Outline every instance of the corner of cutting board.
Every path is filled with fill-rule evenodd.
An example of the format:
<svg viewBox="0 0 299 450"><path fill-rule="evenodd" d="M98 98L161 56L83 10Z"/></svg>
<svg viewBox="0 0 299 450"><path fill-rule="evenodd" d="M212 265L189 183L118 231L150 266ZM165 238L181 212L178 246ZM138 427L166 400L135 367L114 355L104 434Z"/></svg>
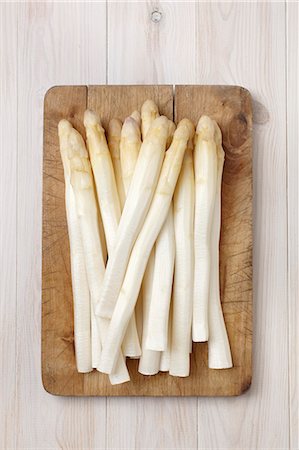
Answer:
<svg viewBox="0 0 299 450"><path fill-rule="evenodd" d="M43 369L42 370L41 376L42 380L42 383L44 390L48 393L52 395L58 395L58 393L53 390L53 386L49 379L49 378L45 373Z"/></svg>
<svg viewBox="0 0 299 450"><path fill-rule="evenodd" d="M252 375L250 375L242 381L239 392L237 392L236 396L239 396L244 394L250 389L252 382Z"/></svg>
<svg viewBox="0 0 299 450"><path fill-rule="evenodd" d="M55 389L52 382L48 379L48 376L43 373L45 372L42 372L42 385L45 391L49 394L55 396L65 397L66 396L75 396L79 395L73 392L61 392L59 389L59 387L56 391Z"/></svg>
<svg viewBox="0 0 299 450"><path fill-rule="evenodd" d="M45 93L44 98L44 104L51 99L52 95L53 96L55 97L57 95L57 91L59 91L65 87L65 86L58 85L54 85L54 86L49 87Z"/></svg>
<svg viewBox="0 0 299 450"><path fill-rule="evenodd" d="M44 95L44 105L53 95L54 99L60 91L65 89L66 90L70 88L83 88L87 89L87 86L85 85L72 85L74 86L66 85L53 85L47 89Z"/></svg>

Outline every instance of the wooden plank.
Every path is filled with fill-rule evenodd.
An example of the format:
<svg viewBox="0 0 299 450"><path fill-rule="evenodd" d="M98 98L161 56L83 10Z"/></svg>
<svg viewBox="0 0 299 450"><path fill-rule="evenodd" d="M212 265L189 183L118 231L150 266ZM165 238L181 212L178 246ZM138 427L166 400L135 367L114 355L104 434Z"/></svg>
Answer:
<svg viewBox="0 0 299 450"><path fill-rule="evenodd" d="M276 449L289 448L288 358L287 260L286 187L285 64L285 3L208 3L198 2L196 8L197 33L194 38L198 44L194 58L197 62L196 72L200 77L201 83L212 84L236 84L248 88L253 96L254 115L253 134L253 184L254 200L253 211L254 249L253 253L254 285L253 383L248 393L237 399L198 399L198 438L199 448L208 449L263 449L267 448Z"/></svg>
<svg viewBox="0 0 299 450"><path fill-rule="evenodd" d="M252 326L252 138L252 119L251 98L249 92L242 88L226 86L189 86L175 86L175 120L177 124L182 118L187 117L196 123L201 115L206 114L216 120L222 130L225 155L225 161L222 186L222 214L220 252L220 284L222 305L232 353L234 368L229 370L209 370L207 366L207 344L193 345L193 364L201 367L195 382L201 395L238 395L246 391L250 386L251 382Z"/></svg>
<svg viewBox="0 0 299 450"><path fill-rule="evenodd" d="M160 449L171 450L193 450L197 449L196 399L192 398L137 398L107 398L107 449L115 450L120 449L125 450L129 449L144 450Z"/></svg>
<svg viewBox="0 0 299 450"><path fill-rule="evenodd" d="M15 448L15 438L14 430L16 423L15 409L16 363L15 358L16 340L16 234L17 218L16 214L17 160L17 136L16 132L17 116L17 78L16 74L17 64L17 24L15 19L16 9L14 5L1 3L0 8L0 47L1 61L6 62L0 64L0 167L1 174L0 179L0 265L1 269L0 278L0 375L1 381L0 386L1 410L0 419L0 448Z"/></svg>
<svg viewBox="0 0 299 450"><path fill-rule="evenodd" d="M199 84L203 73L205 73L206 67L199 67L196 57L196 51L200 41L194 38L199 25L196 15L196 2L189 1L185 2L162 1L157 3L148 0L137 2L108 0L108 37L107 84L179 84L188 83ZM200 19L204 21L204 16Z"/></svg>
<svg viewBox="0 0 299 450"><path fill-rule="evenodd" d="M299 20L299 12L298 3L287 1L286 7L287 41L287 163L288 178L287 183L288 207L288 292L289 314L289 371L290 417L290 449L299 449L299 325L299 307L298 303L299 293L298 277L299 273L298 238L298 217L299 213L298 204L298 146L299 136L298 132L299 120L298 110L299 104L299 92L298 88L299 66L299 36L298 32Z"/></svg>
<svg viewBox="0 0 299 450"><path fill-rule="evenodd" d="M15 413L17 418L17 426L14 432L16 436L16 448L105 448L105 427L106 399L98 399L96 404L89 399L58 398L50 395L43 388L40 374L41 360L40 339L41 273L42 173L43 108L44 94L50 86L62 84L86 84L87 80L105 82L106 73L105 54L106 33L105 20L106 4L89 4L75 3L71 6L67 3L26 2L16 4L19 11L18 24L18 84L19 88L18 137L19 144L18 175L18 277L17 296L18 320L17 333L18 339L16 360L17 364L17 388ZM54 190L54 180L49 178L49 182ZM74 116L77 125L76 114Z"/></svg>
<svg viewBox="0 0 299 450"><path fill-rule="evenodd" d="M123 85L116 86L89 86L88 91L88 107L99 113L104 127L107 127L110 119L116 117L123 121L128 115L136 109L140 110L141 107L144 101L149 98L153 99L159 107L160 114L163 114L172 119L173 115L173 90L172 86L162 85L133 85L127 86Z"/></svg>

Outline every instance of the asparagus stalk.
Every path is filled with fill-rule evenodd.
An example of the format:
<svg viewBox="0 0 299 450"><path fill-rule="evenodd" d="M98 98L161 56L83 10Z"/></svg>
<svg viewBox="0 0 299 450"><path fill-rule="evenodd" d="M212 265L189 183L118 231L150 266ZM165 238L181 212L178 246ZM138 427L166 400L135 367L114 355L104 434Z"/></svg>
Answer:
<svg viewBox="0 0 299 450"><path fill-rule="evenodd" d="M149 328L149 318L150 304L152 296L155 261L155 245L149 258L145 272L141 290L143 298L142 319L142 356L139 365L139 372L145 375L153 375L159 371L160 352L157 352L147 349L146 344L147 336ZM145 138L152 124L157 117L159 117L159 111L156 103L151 100L148 100L143 103L141 110L141 127L143 140ZM168 138L165 146L168 148Z"/></svg>
<svg viewBox="0 0 299 450"><path fill-rule="evenodd" d="M152 124L159 116L159 111L157 106L156 103L151 100L146 100L143 104L141 108L141 126L142 140L144 141L150 128L151 128Z"/></svg>
<svg viewBox="0 0 299 450"><path fill-rule="evenodd" d="M117 228L120 220L121 212L116 183L111 157L105 135L105 131L101 125L99 117L92 111L86 109L84 116L84 123L86 130L87 140L87 144L96 185L98 199L104 227L108 250L108 256L112 254L114 246Z"/></svg>
<svg viewBox="0 0 299 450"><path fill-rule="evenodd" d="M153 281L155 260L155 246L151 253L144 276L142 285L143 301L143 321L142 348L142 354L139 363L138 370L141 374L146 375L153 375L159 372L161 352L154 351L147 349L146 344L146 337L148 332L149 322L149 311L152 294Z"/></svg>
<svg viewBox="0 0 299 450"><path fill-rule="evenodd" d="M135 110L136 111L133 111L130 117L134 119L137 124L140 130L141 124L141 115L139 111Z"/></svg>
<svg viewBox="0 0 299 450"><path fill-rule="evenodd" d="M63 165L65 182L65 199L68 230L70 245L71 269L73 297L74 319L74 337L76 364L78 372L84 373L92 371L91 344L91 325L90 302L90 297L86 272L84 261L84 253L79 221L76 210L75 198L70 179L71 175L70 163L68 158L69 140L69 135L72 129L72 125L66 120L60 120L58 127L60 150Z"/></svg>
<svg viewBox="0 0 299 450"><path fill-rule="evenodd" d="M161 353L160 366L160 371L163 372L169 372L170 366L171 345L172 324L172 305L171 303L170 307L168 325L168 333L167 346L166 350Z"/></svg>
<svg viewBox="0 0 299 450"><path fill-rule="evenodd" d="M207 341L209 336L208 317L208 303L210 283L211 255L210 239L211 235L211 228L215 201L217 170L217 158L216 145L214 137L214 125L212 120L206 116L202 116L198 123L196 131L196 142L194 154L195 182L195 215L194 254L195 258L194 275L194 285L193 318L192 331L193 341L198 342L202 342Z"/></svg>
<svg viewBox="0 0 299 450"><path fill-rule="evenodd" d="M120 156L122 177L125 193L125 197L127 196L131 183L139 153L141 145L140 120L140 115L138 111L134 111L125 121L121 131L120 152ZM136 324L135 310L133 312L123 342L122 348L124 355L133 358L138 358L141 354L141 349Z"/></svg>
<svg viewBox="0 0 299 450"><path fill-rule="evenodd" d="M193 282L194 260L194 241L193 237L194 221L194 182L193 159L192 155L193 145L191 139L185 154L181 172L174 194L174 218L175 240L175 252L176 256L174 280L173 292L172 333L170 361L170 367L169 371L170 375L184 377L188 376L190 371L190 359L189 355L191 335L192 312L193 302Z"/></svg>
<svg viewBox="0 0 299 450"><path fill-rule="evenodd" d="M122 176L125 192L125 196L127 197L133 176L139 153L141 145L141 135L139 126L135 119L130 116L125 121L123 125L121 133L120 152L120 156Z"/></svg>
<svg viewBox="0 0 299 450"><path fill-rule="evenodd" d="M172 205L171 205L165 222L162 228L155 245L156 250L155 255L155 261L152 291L149 309L148 326L146 339L146 348L150 350L163 351L167 350L168 330L168 321L173 279L175 252L175 242Z"/></svg>
<svg viewBox="0 0 299 450"><path fill-rule="evenodd" d="M150 350L161 351L165 350L167 346L168 317L173 275L174 263L174 235L172 211L171 207L166 221L158 237L155 247L155 265L149 261L148 266L154 266L154 274L152 278L153 287L146 283L147 288L150 289L151 297L148 293L144 294L150 299L148 308L145 309L148 315L146 319L148 323L147 328L147 334L144 338L146 348ZM143 134L145 135L149 126L158 113L157 105L151 101L146 101L142 107L142 112ZM174 122L169 122L167 149L171 143L175 129ZM154 257L152 252L150 258ZM145 285L142 290L145 291Z"/></svg>
<svg viewBox="0 0 299 450"><path fill-rule="evenodd" d="M113 119L109 121L107 137L108 139L108 144L111 156L116 182L120 205L122 211L124 205L126 196L125 197L125 192L122 177L120 158L120 142L121 136L122 122L118 119Z"/></svg>
<svg viewBox="0 0 299 450"><path fill-rule="evenodd" d="M222 146L222 137L220 129L214 121L215 131L215 138L217 149L217 182L216 197L212 223L211 238L211 276L209 306L209 330L208 353L208 366L212 369L226 369L232 367L232 358L226 329L221 306L219 280L219 245L221 217L221 189L224 160L225 155Z"/></svg>
<svg viewBox="0 0 299 450"><path fill-rule="evenodd" d="M135 309L135 315L137 331L140 343L142 342L143 326L143 303L142 288L141 288L139 293Z"/></svg>

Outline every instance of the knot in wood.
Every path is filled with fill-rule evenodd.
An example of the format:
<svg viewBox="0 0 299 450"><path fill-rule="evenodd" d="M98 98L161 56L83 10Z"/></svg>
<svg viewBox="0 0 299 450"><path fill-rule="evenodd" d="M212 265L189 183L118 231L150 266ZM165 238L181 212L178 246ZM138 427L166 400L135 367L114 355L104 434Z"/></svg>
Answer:
<svg viewBox="0 0 299 450"><path fill-rule="evenodd" d="M154 10L151 14L151 18L152 22L156 23L160 22L161 18L162 18L162 14L158 9L154 9Z"/></svg>

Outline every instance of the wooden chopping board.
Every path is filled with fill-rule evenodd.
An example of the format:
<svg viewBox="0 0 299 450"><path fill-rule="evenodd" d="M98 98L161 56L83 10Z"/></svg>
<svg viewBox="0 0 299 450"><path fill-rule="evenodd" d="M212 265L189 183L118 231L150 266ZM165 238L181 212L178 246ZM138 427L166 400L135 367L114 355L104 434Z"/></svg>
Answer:
<svg viewBox="0 0 299 450"><path fill-rule="evenodd" d="M43 204L42 265L42 378L44 387L48 392L56 395L97 396L230 396L242 394L250 386L252 373L251 361L252 345L252 117L250 93L244 89L236 86L175 86L175 92L172 86L64 86L54 87L46 93L44 106ZM185 116L197 123L201 114L208 114L218 122L222 130L224 149L226 154L223 179L222 202L222 224L220 250L220 267L221 299L232 352L234 368L225 370L213 370L207 368L207 343L194 343L191 359L191 376L187 378L172 377L164 373L151 377L138 374L137 361L128 360L131 382L112 387L107 376L96 371L86 374L77 373L75 364L73 334L73 315L69 247L64 198L64 180L57 133L59 119L66 118L85 136L83 124L83 114L87 107L98 112L105 126L112 117L123 119L135 109L139 109L146 98L151 98L158 104L160 112L177 122Z"/></svg>

